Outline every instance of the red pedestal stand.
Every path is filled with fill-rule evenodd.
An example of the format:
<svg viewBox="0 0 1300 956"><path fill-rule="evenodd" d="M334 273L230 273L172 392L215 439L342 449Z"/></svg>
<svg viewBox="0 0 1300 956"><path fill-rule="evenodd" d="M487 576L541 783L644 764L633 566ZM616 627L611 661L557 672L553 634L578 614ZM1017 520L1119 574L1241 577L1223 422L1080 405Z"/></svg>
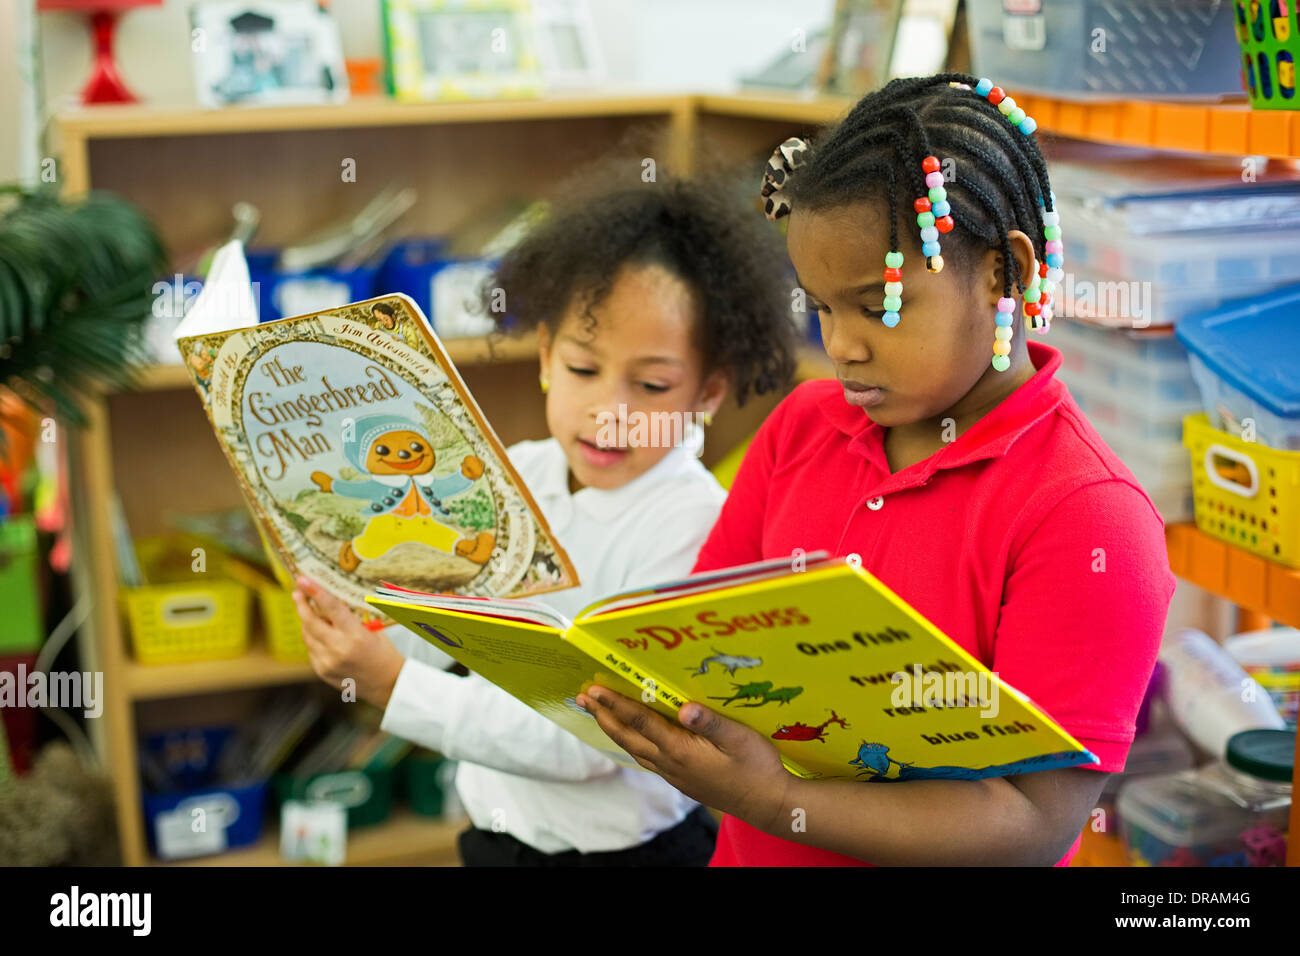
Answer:
<svg viewBox="0 0 1300 956"><path fill-rule="evenodd" d="M37 0L37 9L42 12L65 11L77 11L89 14L94 48L94 57L91 76L82 91L82 102L86 104L107 103L131 103L139 101L126 87L119 74L112 53L117 19L120 13L136 7L161 5L164 0Z"/></svg>
<svg viewBox="0 0 1300 956"><path fill-rule="evenodd" d="M129 103L139 101L126 87L117 70L112 54L113 43L118 13L100 10L91 14L91 26L95 50L91 76L82 92L82 102L86 104L99 103Z"/></svg>

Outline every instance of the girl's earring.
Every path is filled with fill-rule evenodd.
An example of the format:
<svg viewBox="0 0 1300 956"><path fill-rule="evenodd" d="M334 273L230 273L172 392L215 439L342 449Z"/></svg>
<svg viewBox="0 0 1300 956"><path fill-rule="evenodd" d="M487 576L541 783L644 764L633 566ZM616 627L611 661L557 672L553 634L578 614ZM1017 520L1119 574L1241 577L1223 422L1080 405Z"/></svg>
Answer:
<svg viewBox="0 0 1300 956"><path fill-rule="evenodd" d="M540 376L539 379L540 388L542 393L545 394L549 391L549 383L548 379L544 376Z"/></svg>
<svg viewBox="0 0 1300 956"><path fill-rule="evenodd" d="M706 427L711 426L713 422L713 418L711 412L705 411L698 414L697 417L700 423Z"/></svg>
<svg viewBox="0 0 1300 956"><path fill-rule="evenodd" d="M996 316L995 341L993 348L994 354L992 365L997 371L1006 371L1009 367L1010 341L1013 335L1012 322L1012 313L1015 307L1014 299L1004 296L998 299Z"/></svg>

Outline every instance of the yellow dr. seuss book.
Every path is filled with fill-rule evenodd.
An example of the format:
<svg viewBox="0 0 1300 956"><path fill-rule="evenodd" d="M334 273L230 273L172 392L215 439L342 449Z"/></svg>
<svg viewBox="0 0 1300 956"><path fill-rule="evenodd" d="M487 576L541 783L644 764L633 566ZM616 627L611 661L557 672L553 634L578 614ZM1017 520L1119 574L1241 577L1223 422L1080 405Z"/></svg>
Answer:
<svg viewBox="0 0 1300 956"><path fill-rule="evenodd" d="M539 594L578 585L577 573L414 300L396 294L310 314L259 324L242 247L234 241L217 252L206 286L174 335L214 430L264 536L290 574L304 573L367 616L374 616L364 597L381 581L423 590L492 597Z"/></svg>
<svg viewBox="0 0 1300 956"><path fill-rule="evenodd" d="M855 562L815 556L799 571L784 559L699 575L602 599L586 608L571 622L537 602L456 598L381 586L368 602L596 748L629 761L574 699L590 684L598 683L644 701L672 718L684 703L697 700L761 733L774 742L788 770L802 777L863 780L974 779L1097 763L1095 757L1024 696L999 679Z"/></svg>

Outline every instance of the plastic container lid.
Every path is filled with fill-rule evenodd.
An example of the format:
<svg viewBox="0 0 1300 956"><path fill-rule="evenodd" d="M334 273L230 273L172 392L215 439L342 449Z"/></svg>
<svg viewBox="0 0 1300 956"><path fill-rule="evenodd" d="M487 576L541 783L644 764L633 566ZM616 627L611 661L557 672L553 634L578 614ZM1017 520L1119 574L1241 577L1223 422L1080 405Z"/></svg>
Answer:
<svg viewBox="0 0 1300 956"><path fill-rule="evenodd" d="M1244 667L1266 667L1270 666L1295 667L1300 666L1300 629L1282 626L1232 635L1223 642L1224 649Z"/></svg>
<svg viewBox="0 0 1300 956"><path fill-rule="evenodd" d="M1227 307L1196 313L1179 320L1175 331L1177 338L1216 375L1279 417L1300 419L1300 286L1291 286L1259 298L1244 300Z"/></svg>
<svg viewBox="0 0 1300 956"><path fill-rule="evenodd" d="M1296 742L1296 732L1291 730L1258 729L1240 732L1229 738L1225 761L1234 768L1250 775L1273 781L1287 783L1292 783Z"/></svg>

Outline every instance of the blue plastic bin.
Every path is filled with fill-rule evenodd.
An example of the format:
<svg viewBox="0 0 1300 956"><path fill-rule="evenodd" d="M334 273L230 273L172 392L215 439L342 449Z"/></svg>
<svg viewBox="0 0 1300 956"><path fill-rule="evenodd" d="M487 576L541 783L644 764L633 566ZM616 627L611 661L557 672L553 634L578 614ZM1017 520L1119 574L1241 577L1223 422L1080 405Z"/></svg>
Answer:
<svg viewBox="0 0 1300 956"><path fill-rule="evenodd" d="M225 848L231 849L255 843L261 836L270 787L268 781L263 780L242 786L212 787L167 794L144 794L143 800L149 851L157 857L156 821L159 815L181 808L201 807L207 812L207 826L223 825L225 830ZM221 813L227 815L224 820L219 818Z"/></svg>
<svg viewBox="0 0 1300 956"><path fill-rule="evenodd" d="M1041 7L1024 3L1004 5L1003 0L969 0L967 7L974 72L1011 91L1031 91L1086 98L1245 98L1231 0L1042 0Z"/></svg>
<svg viewBox="0 0 1300 956"><path fill-rule="evenodd" d="M157 821L159 816L179 809L203 808L207 814L206 823L209 828L219 826L223 828L225 849L235 848L256 842L261 836L269 791L269 780L255 780L234 784L214 785L213 780L221 753L233 732L232 727L181 728L145 737L141 748L168 777L168 787L156 792L145 792L142 796L148 846L151 853L158 856Z"/></svg>
<svg viewBox="0 0 1300 956"><path fill-rule="evenodd" d="M259 315L261 323L291 316L335 308L372 297L375 293L375 280L380 268L376 266L361 266L348 270L326 267L296 272L281 272L275 268L278 250L249 250L246 255L251 280L259 290Z"/></svg>
<svg viewBox="0 0 1300 956"><path fill-rule="evenodd" d="M426 316L432 316L432 277L441 266L444 259L445 240L437 237L417 237L398 241L390 249L377 274L374 295L384 295L398 293L407 295L417 303Z"/></svg>
<svg viewBox="0 0 1300 956"><path fill-rule="evenodd" d="M444 241L428 237L403 240L394 245L377 276L375 294L403 293L415 300L441 339L486 334L494 328L489 316L481 316L477 310L480 274L495 266L495 260L446 256ZM473 303L473 310L467 314L461 304L468 301Z"/></svg>
<svg viewBox="0 0 1300 956"><path fill-rule="evenodd" d="M1176 327L1177 338L1188 348L1193 374L1201 391L1203 405L1213 427L1241 436L1246 418L1253 422L1255 442L1281 451L1300 451L1300 286L1291 286L1258 298L1247 299L1224 308L1201 312L1183 319Z"/></svg>

